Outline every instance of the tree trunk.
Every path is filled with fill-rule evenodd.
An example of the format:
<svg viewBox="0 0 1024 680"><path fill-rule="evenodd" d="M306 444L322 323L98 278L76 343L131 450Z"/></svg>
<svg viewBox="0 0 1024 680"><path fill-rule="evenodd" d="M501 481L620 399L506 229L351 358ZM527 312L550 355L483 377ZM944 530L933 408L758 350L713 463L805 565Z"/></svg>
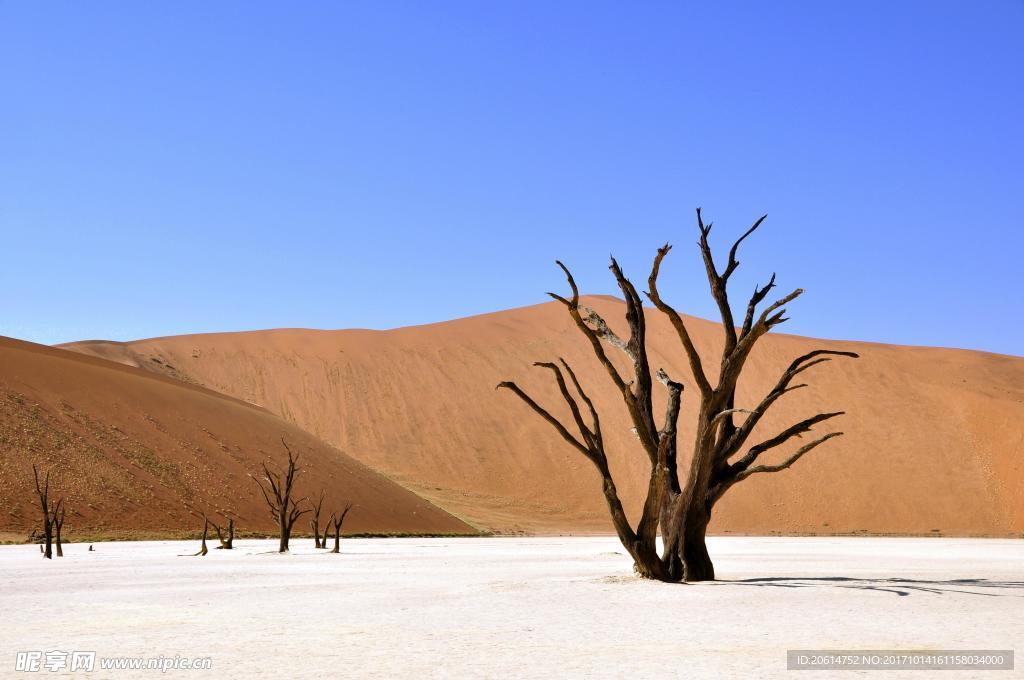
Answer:
<svg viewBox="0 0 1024 680"><path fill-rule="evenodd" d="M57 557L63 557L62 545L61 536L61 528L62 522L56 525L55 536L55 548Z"/></svg>
<svg viewBox="0 0 1024 680"><path fill-rule="evenodd" d="M52 559L53 555L53 540L51 524L47 521L44 526L44 542L45 548L43 554L46 559Z"/></svg>
<svg viewBox="0 0 1024 680"><path fill-rule="evenodd" d="M679 582L681 574L673 574L666 563L659 557L654 547L637 543L631 554L634 560L634 572L640 577L667 582Z"/></svg>
<svg viewBox="0 0 1024 680"><path fill-rule="evenodd" d="M203 531L200 551L193 556L206 556L208 553L207 539L208 535L208 530L209 524L208 519L204 516L204 527Z"/></svg>
<svg viewBox="0 0 1024 680"><path fill-rule="evenodd" d="M214 523L214 527L220 544L216 549L233 549L234 527L233 522L233 518L228 518L227 538L226 538L220 526Z"/></svg>
<svg viewBox="0 0 1024 680"><path fill-rule="evenodd" d="M279 553L285 553L289 551L290 528L287 524L286 520L281 522L280 529L279 549Z"/></svg>
<svg viewBox="0 0 1024 680"><path fill-rule="evenodd" d="M714 568L706 546L706 531L710 518L708 513L702 509L696 509L686 514L682 531L681 544L677 553L682 561L683 575L683 580L687 582L695 582L715 580Z"/></svg>

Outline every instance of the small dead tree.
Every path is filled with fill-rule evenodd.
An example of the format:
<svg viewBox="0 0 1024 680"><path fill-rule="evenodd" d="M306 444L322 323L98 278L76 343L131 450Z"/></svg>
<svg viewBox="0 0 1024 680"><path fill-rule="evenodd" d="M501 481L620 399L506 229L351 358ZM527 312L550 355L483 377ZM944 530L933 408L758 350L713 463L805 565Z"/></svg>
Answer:
<svg viewBox="0 0 1024 680"><path fill-rule="evenodd" d="M316 503L311 503L312 507L312 514L310 522L310 526L315 540L315 548L319 549L327 547L326 540L321 541L320 526L320 517L325 495L325 491L321 489L318 499Z"/></svg>
<svg viewBox="0 0 1024 680"><path fill-rule="evenodd" d="M347 503L341 513L332 513L327 523L333 526L334 532L334 546L330 553L340 553L340 544L341 528L346 516L353 507L353 503ZM324 543L324 548L327 548L326 541L326 534L325 532Z"/></svg>
<svg viewBox="0 0 1024 680"><path fill-rule="evenodd" d="M204 523L201 546L200 551L194 554L194 556L206 556L208 552L207 541L208 534L209 522L208 518L204 515L203 517Z"/></svg>
<svg viewBox="0 0 1024 680"><path fill-rule="evenodd" d="M309 499L304 498L297 500L292 499L294 481L295 477L301 470L297 465L297 459L282 437L282 443L288 454L288 460L286 469L283 475L271 471L263 462L264 479L268 486L253 476L254 480L258 485L268 506L272 518L279 524L279 553L288 552L291 532L295 523L300 516L310 511L308 508L299 508L300 504Z"/></svg>
<svg viewBox="0 0 1024 680"><path fill-rule="evenodd" d="M63 557L62 542L62 530L65 520L66 508L63 497L58 502L54 510L52 522L54 537L54 545L57 557Z"/></svg>
<svg viewBox="0 0 1024 680"><path fill-rule="evenodd" d="M857 357L853 352L819 349L796 358L760 402L748 409L735 406L737 382L756 341L785 320L785 306L804 292L800 288L757 311L775 285L775 274L763 288L756 288L746 306L741 326L737 327L727 293L728 280L740 264L736 257L739 245L762 224L764 215L733 244L724 270L717 269L708 239L712 225L705 226L698 208L699 245L711 291L721 315L724 339L717 379L713 385L681 315L661 297L656 281L664 258L672 248L667 244L657 251L648 280L647 298L667 317L678 336L701 400L688 470L682 481L677 469L678 423L683 385L661 369L652 374L647 352L645 315L639 293L612 257L610 269L625 299L629 339L621 339L596 311L579 306L579 290L568 268L559 261L572 293L569 298L550 292L551 297L564 305L624 402L635 432L650 464L649 484L641 516L635 528L626 517L608 463L598 413L570 366L563 360L534 364L551 371L571 414L578 436L511 381L497 386L511 391L554 428L562 438L594 464L601 476L604 494L618 537L633 559L635 572L644 577L667 581L713 581L715 572L704 540L714 504L735 484L755 474L783 471L813 449L843 432L831 432L799 447L779 464L758 464L765 453L809 432L817 424L838 416L843 412L821 413L801 421L749 448L746 442L765 413L781 396L807 385L792 383L797 375L836 356ZM667 390L666 411L660 426L656 423L652 397L654 377ZM623 375L606 353L606 345L626 354L631 364L631 375ZM590 416L586 421L579 402L567 386L566 375ZM659 529L664 546L660 555L655 544Z"/></svg>
<svg viewBox="0 0 1024 680"><path fill-rule="evenodd" d="M225 517L228 521L226 531L222 531L221 527L217 523L212 523L218 538L220 545L215 549L225 549L229 550L233 549L234 529L234 525L233 518L229 517Z"/></svg>
<svg viewBox="0 0 1024 680"><path fill-rule="evenodd" d="M40 484L39 470L37 464L32 464L36 494L39 501L42 518L42 537L43 554L46 559L53 559L54 520L59 517L61 527L64 521L63 506L63 498L59 499L55 504L51 504L49 493L49 471L45 472L44 481ZM62 557L62 551L58 540L57 555Z"/></svg>

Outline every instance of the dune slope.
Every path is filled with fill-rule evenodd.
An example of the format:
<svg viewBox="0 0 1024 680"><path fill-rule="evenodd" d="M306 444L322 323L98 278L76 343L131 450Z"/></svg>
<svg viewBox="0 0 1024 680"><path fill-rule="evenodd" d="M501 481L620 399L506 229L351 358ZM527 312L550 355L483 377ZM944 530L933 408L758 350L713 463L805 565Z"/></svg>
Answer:
<svg viewBox="0 0 1024 680"><path fill-rule="evenodd" d="M568 415L547 375L530 364L563 356L574 365L600 411L627 510L637 513L647 471L618 396L561 306L551 303L436 324L388 331L281 330L168 337L128 343L82 342L68 348L188 381L260 405L387 474L427 498L482 527L506 531L609 531L597 475L586 462L509 393L493 390L499 380L513 379L560 415ZM1024 359L969 351L816 340L773 333L759 343L740 386L738 407L754 405L793 357L818 347L856 350L862 359L832 361L804 374L811 386L785 396L759 426L752 444L819 410L845 410L848 415L827 424L847 434L819 449L785 473L755 476L734 488L717 507L712 531L747 533L881 533L1003 536L1024 533ZM696 401L687 365L672 328L659 313L649 311L651 360L691 387L684 395L683 452L687 450ZM691 330L708 366L715 366L714 348L722 334L716 323L690 318ZM622 302L593 296L586 300L622 331Z"/></svg>
<svg viewBox="0 0 1024 680"><path fill-rule="evenodd" d="M285 455L282 436L299 456L302 469L295 486L300 496L327 490L326 512L336 509L344 498L357 504L345 526L351 532L469 533L472 529L454 517L278 416L245 402L160 375L63 350L0 337L0 503L6 512L0 519L0 531L26 533L38 524L31 470L33 462L51 470L52 494L67 496L69 536L148 536L171 535L202 526L193 513L230 513L242 531L272 530L273 524L256 484L249 477L265 459L276 470ZM296 529L307 530L304 516Z"/></svg>

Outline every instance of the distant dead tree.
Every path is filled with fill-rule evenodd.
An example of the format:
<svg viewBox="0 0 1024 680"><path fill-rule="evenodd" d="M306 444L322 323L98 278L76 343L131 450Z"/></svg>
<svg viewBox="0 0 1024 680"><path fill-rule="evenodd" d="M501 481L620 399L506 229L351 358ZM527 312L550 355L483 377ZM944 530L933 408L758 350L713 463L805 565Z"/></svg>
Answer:
<svg viewBox="0 0 1024 680"><path fill-rule="evenodd" d="M300 510L299 505L309 499L303 498L296 501L292 497L295 476L302 470L297 467L297 459L282 437L282 442L288 454L288 460L286 469L283 475L273 472L263 462L264 479L269 486L269 490L260 480L253 476L254 481L258 484L268 506L272 518L279 524L279 552L283 553L289 551L289 542L292 529L297 519L302 515L310 511L308 508Z"/></svg>
<svg viewBox="0 0 1024 680"><path fill-rule="evenodd" d="M320 519L321 511L325 496L325 491L321 489L318 499L316 503L311 503L312 507L312 516L310 521L310 525L315 541L315 548L319 549L327 547L326 542L326 527L325 530L325 538L321 541L320 526Z"/></svg>
<svg viewBox="0 0 1024 680"><path fill-rule="evenodd" d="M838 416L843 412L820 413L796 423L774 436L748 447L747 441L758 422L779 397L807 385L791 383L798 374L835 356L858 357L854 352L819 349L795 358L771 389L753 408L737 408L735 396L739 377L757 340L786 320L784 307L804 292L800 288L757 311L775 285L775 274L763 288L756 287L746 306L741 325L737 327L727 293L727 282L740 264L736 257L739 245L762 224L764 215L732 245L724 270L718 271L708 239L712 224L705 225L698 208L699 245L711 291L721 315L724 339L717 379L713 386L681 315L662 298L656 285L661 263L672 247L667 244L657 251L648 280L647 298L670 320L685 353L700 400L688 471L682 484L677 469L677 429L683 385L660 369L652 376L646 345L646 322L640 295L613 257L609 266L625 299L629 339L621 339L595 310L579 307L579 290L568 268L559 261L572 293L569 299L554 293L548 294L564 306L622 397L636 435L650 463L649 483L641 517L634 529L626 516L608 465L598 412L569 365L561 358L558 364L540 361L534 365L550 370L573 419L578 436L513 382L501 382L498 387L510 390L553 427L561 437L594 464L601 476L604 494L618 538L634 560L634 569L640 576L669 582L714 580L714 569L704 541L714 505L733 485L757 473L770 473L787 469L808 452L843 432L831 432L799 447L779 464L757 464L763 454L809 432L815 425ZM660 427L656 424L652 396L654 376L667 390L667 408ZM605 345L625 353L632 365L631 375L624 376L607 355ZM589 422L584 418L580 404L567 386L566 375L589 414ZM660 555L655 544L659 529L664 543ZM737 423L739 413L747 417Z"/></svg>
<svg viewBox="0 0 1024 680"><path fill-rule="evenodd" d="M353 503L347 503L341 513L332 513L327 523L333 526L334 532L334 546L330 553L340 553L340 544L341 528L346 516L353 507ZM326 533L325 532L323 548L327 547Z"/></svg>
<svg viewBox="0 0 1024 680"><path fill-rule="evenodd" d="M203 517L204 523L201 546L200 551L194 554L194 556L206 556L208 552L207 541L208 534L209 522L208 518L204 515Z"/></svg>
<svg viewBox="0 0 1024 680"><path fill-rule="evenodd" d="M62 542L62 529L65 521L66 507L63 497L58 503L54 511L52 521L54 540L54 545L57 557L63 557Z"/></svg>
<svg viewBox="0 0 1024 680"><path fill-rule="evenodd" d="M229 517L225 517L228 521L226 531L222 531L222 529L218 524L212 523L218 538L220 545L215 549L225 549L229 550L233 549L234 529L234 525L233 518Z"/></svg>
<svg viewBox="0 0 1024 680"><path fill-rule="evenodd" d="M59 499L55 504L51 503L49 495L49 471L45 472L44 481L40 484L39 470L37 464L32 464L36 494L39 501L42 518L42 526L43 554L46 559L53 559L53 550L54 528L57 533L57 556L63 556L60 540L60 531L64 522L64 498Z"/></svg>

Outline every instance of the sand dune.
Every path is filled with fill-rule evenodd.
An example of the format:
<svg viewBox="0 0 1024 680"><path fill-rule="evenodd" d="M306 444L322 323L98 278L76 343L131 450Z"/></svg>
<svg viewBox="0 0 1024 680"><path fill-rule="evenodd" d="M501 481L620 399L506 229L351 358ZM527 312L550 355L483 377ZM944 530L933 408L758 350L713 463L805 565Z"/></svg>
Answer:
<svg viewBox="0 0 1024 680"><path fill-rule="evenodd" d="M281 330L168 337L128 343L83 342L69 348L194 382L267 408L481 527L506 531L608 531L609 527L595 471L510 394L493 390L498 381L512 378L556 410L560 402L546 375L530 364L562 355L576 367L599 407L628 509L637 512L647 466L633 439L620 401L561 306L551 303L431 325L386 331ZM849 414L832 422L848 434L813 453L786 473L756 476L737 487L717 506L713 532L884 533L1005 536L1024 531L1024 359L969 351L828 341L776 334L762 339L740 388L738 406L751 405L765 392L792 357L819 346L857 350L861 360L838 360L810 370L810 387L784 397L754 433L762 439L819 410L845 410ZM659 313L649 312L652 361L692 385L677 338ZM699 349L711 363L720 332L716 323L690 319ZM613 298L594 297L587 300L621 330L622 304ZM692 388L684 397L684 422L694 415L695 399Z"/></svg>
<svg viewBox="0 0 1024 680"><path fill-rule="evenodd" d="M295 487L304 496L326 488L332 510L345 498L357 504L345 526L352 532L470 532L469 526L274 414L239 400L163 376L62 350L0 337L0 449L0 503L5 510L0 530L25 534L38 522L33 498L31 466L35 461L52 470L53 492L68 496L68 536L151 536L197 529L197 520L189 511L201 513L231 512L243 530L271 530L273 525L255 483L248 477L266 459L277 465L283 457L282 436L299 455L303 471Z"/></svg>

